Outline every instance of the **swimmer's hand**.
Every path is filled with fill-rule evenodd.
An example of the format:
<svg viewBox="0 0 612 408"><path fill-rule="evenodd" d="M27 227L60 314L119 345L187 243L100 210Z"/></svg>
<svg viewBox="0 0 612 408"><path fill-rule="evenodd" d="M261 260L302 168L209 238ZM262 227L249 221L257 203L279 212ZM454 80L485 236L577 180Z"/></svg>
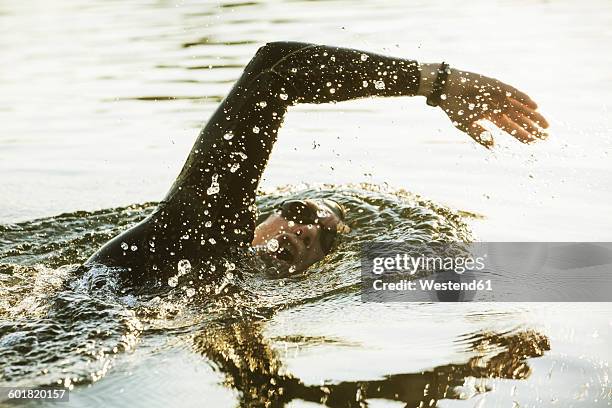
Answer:
<svg viewBox="0 0 612 408"><path fill-rule="evenodd" d="M457 128L471 136L474 140L486 148L490 148L494 145L494 141L490 133L479 122L486 119L521 142L528 144L540 139L546 139L549 135L544 131L548 126L548 121L537 111L537 105L529 96L513 87L497 80L479 74L451 69L447 82L442 93L444 95L439 105ZM429 96L436 77L439 64L421 64L421 82L418 95Z"/></svg>

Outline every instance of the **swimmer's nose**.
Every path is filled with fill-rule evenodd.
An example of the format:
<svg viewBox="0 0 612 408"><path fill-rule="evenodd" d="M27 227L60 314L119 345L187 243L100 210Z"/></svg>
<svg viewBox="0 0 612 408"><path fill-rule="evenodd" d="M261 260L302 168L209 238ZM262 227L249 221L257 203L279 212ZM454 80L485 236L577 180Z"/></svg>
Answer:
<svg viewBox="0 0 612 408"><path fill-rule="evenodd" d="M294 232L298 238L302 241L304 245L308 248L314 240L316 236L318 227L311 225L299 225L295 227Z"/></svg>

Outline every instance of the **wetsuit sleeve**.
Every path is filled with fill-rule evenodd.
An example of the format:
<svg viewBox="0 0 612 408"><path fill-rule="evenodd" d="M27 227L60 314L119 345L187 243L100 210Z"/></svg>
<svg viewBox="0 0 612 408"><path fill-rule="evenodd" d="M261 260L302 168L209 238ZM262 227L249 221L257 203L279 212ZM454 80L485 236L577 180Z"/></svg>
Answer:
<svg viewBox="0 0 612 408"><path fill-rule="evenodd" d="M179 219L182 225L196 236L212 234L215 242L224 241L241 245L250 244L254 232L255 193L288 107L300 103L327 103L374 96L414 95L417 91L420 78L417 62L350 49L292 42L268 43L261 48L247 66L242 76L202 130L179 176L164 201L171 217Z"/></svg>

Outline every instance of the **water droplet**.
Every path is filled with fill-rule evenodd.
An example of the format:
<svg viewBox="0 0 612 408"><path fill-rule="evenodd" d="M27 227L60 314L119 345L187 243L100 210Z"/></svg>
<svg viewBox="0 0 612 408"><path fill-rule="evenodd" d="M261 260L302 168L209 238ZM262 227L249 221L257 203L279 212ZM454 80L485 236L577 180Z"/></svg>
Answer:
<svg viewBox="0 0 612 408"><path fill-rule="evenodd" d="M211 221L207 221L205 224L205 227L208 228L212 227L212 223Z"/></svg>
<svg viewBox="0 0 612 408"><path fill-rule="evenodd" d="M214 195L218 193L219 193L220 189L219 183L217 182L218 178L218 174L214 174L212 177L210 186L207 190L207 195Z"/></svg>
<svg viewBox="0 0 612 408"><path fill-rule="evenodd" d="M384 81L380 80L378 80L374 82L375 88L381 90L385 89L385 85Z"/></svg>
<svg viewBox="0 0 612 408"><path fill-rule="evenodd" d="M279 248L279 244L278 240L274 239L270 239L266 244L266 246L269 252L276 252Z"/></svg>
<svg viewBox="0 0 612 408"><path fill-rule="evenodd" d="M263 108L265 108L267 106L267 102L265 101L261 101L260 103L259 101L259 106Z"/></svg>
<svg viewBox="0 0 612 408"><path fill-rule="evenodd" d="M212 245L215 245L216 244L216 240L213 238L209 238L208 242L209 241Z"/></svg>
<svg viewBox="0 0 612 408"><path fill-rule="evenodd" d="M362 83L362 87L365 88L367 88L369 84L368 83L367 81L363 81Z"/></svg>
<svg viewBox="0 0 612 408"><path fill-rule="evenodd" d="M231 140L234 136L232 131L230 131L226 133L225 134L223 137L225 140Z"/></svg>
<svg viewBox="0 0 612 408"><path fill-rule="evenodd" d="M464 111L462 110L460 110L457 112L459 116L462 116L464 113Z"/></svg>
<svg viewBox="0 0 612 408"><path fill-rule="evenodd" d="M482 131L479 136L479 140L483 141L484 142L488 142L492 141L492 135L490 131Z"/></svg>
<svg viewBox="0 0 612 408"><path fill-rule="evenodd" d="M181 276L189 273L190 272L192 267L189 260L185 259L178 261L177 269L178 271L178 276Z"/></svg>
<svg viewBox="0 0 612 408"><path fill-rule="evenodd" d="M446 100L447 99L447 95L445 94L441 94L440 98L443 100Z"/></svg>
<svg viewBox="0 0 612 408"><path fill-rule="evenodd" d="M333 88L330 88L329 92L332 94L333 94L337 91Z"/></svg>
<svg viewBox="0 0 612 408"><path fill-rule="evenodd" d="M288 98L288 95L283 93L279 94L280 99L285 100L289 99Z"/></svg>
<svg viewBox="0 0 612 408"><path fill-rule="evenodd" d="M298 69L297 71L297 68L292 68L291 71L293 73L297 73Z"/></svg>
<svg viewBox="0 0 612 408"><path fill-rule="evenodd" d="M468 106L469 111L470 110L474 110L475 109L475 105L474 103L470 103Z"/></svg>
<svg viewBox="0 0 612 408"><path fill-rule="evenodd" d="M295 226L295 222L293 221L288 221L288 225L289 227L293 227Z"/></svg>
<svg viewBox="0 0 612 408"><path fill-rule="evenodd" d="M187 288L186 290L186 294L188 297L192 297L196 294L196 290L193 288Z"/></svg>
<svg viewBox="0 0 612 408"><path fill-rule="evenodd" d="M132 252L133 250L133 252L137 251L138 247L136 245L132 245L130 248Z"/></svg>
<svg viewBox="0 0 612 408"><path fill-rule="evenodd" d="M288 269L289 273L292 273L296 271L296 267L292 265L289 269L289 271Z"/></svg>
<svg viewBox="0 0 612 408"><path fill-rule="evenodd" d="M260 128L256 126L255 125L252 129L252 132L256 134L258 134L260 132Z"/></svg>
<svg viewBox="0 0 612 408"><path fill-rule="evenodd" d="M362 62L363 61L366 61L368 58L369 57L365 54L361 54L360 58Z"/></svg>
<svg viewBox="0 0 612 408"><path fill-rule="evenodd" d="M129 247L129 245L127 243L123 242L121 243L121 247L123 250L127 250Z"/></svg>
<svg viewBox="0 0 612 408"><path fill-rule="evenodd" d="M171 287L176 287L178 284L178 278L177 276L173 276L168 279L168 285Z"/></svg>

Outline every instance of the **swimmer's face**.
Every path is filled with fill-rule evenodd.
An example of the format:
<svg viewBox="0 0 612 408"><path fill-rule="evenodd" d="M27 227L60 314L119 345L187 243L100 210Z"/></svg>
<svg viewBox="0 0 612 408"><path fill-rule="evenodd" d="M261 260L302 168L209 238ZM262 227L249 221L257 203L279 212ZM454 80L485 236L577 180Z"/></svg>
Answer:
<svg viewBox="0 0 612 408"><path fill-rule="evenodd" d="M303 271L313 264L322 259L330 251L337 232L338 226L341 222L340 218L323 203L311 200L292 200L285 202L278 208L264 221L257 226L252 244L256 246L265 245L267 249L266 253L275 258L276 262L284 272L295 273Z"/></svg>

